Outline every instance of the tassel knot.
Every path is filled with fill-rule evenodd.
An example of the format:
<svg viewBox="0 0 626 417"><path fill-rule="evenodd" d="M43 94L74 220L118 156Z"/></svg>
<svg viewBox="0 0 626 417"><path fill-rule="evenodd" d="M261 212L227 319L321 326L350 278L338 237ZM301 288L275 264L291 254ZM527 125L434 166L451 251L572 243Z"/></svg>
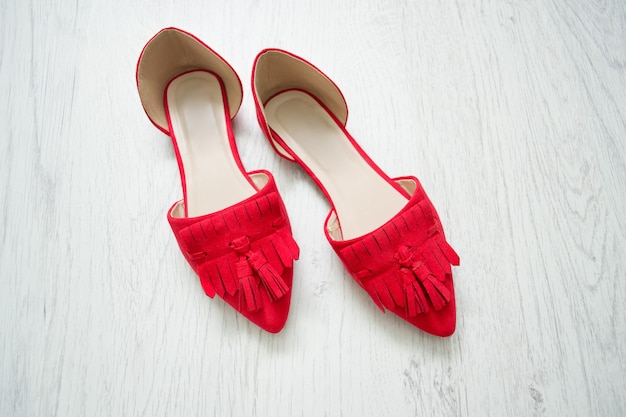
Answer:
<svg viewBox="0 0 626 417"><path fill-rule="evenodd" d="M251 267L257 272L265 265L268 264L267 260L260 254L257 252L249 252L248 257L248 262Z"/></svg>
<svg viewBox="0 0 626 417"><path fill-rule="evenodd" d="M258 281L254 276L255 272L267 290L271 300L275 301L281 298L288 292L289 288L281 276L260 252L251 250L250 245L250 238L247 236L243 236L231 241L230 246L239 256L239 260L236 265L237 276L239 280L240 295L244 300L249 311L255 311L261 308L261 302L258 290Z"/></svg>
<svg viewBox="0 0 626 417"><path fill-rule="evenodd" d="M231 241L230 246L234 251L241 255L245 255L249 252L250 248L250 238L247 236L242 236Z"/></svg>
<svg viewBox="0 0 626 417"><path fill-rule="evenodd" d="M400 270L406 298L405 302L406 312L409 317L413 317L418 314L428 312L429 308L426 299L429 299L435 310L440 310L449 302L451 295L449 291L445 286L422 261L414 261L414 255L409 246L401 246L393 258L400 264Z"/></svg>
<svg viewBox="0 0 626 417"><path fill-rule="evenodd" d="M401 246L398 251L394 256L394 259L404 268L410 268L413 263L413 254L408 246Z"/></svg>
<svg viewBox="0 0 626 417"><path fill-rule="evenodd" d="M293 238L283 204L270 174L268 183L252 198L223 210L195 218L180 219L169 216L169 221L177 241L186 258L198 276L203 289L209 298L217 295L241 312L256 312L271 307L268 303L280 299L280 303L284 304L289 295L292 273L293 263L299 256L299 248Z"/></svg>

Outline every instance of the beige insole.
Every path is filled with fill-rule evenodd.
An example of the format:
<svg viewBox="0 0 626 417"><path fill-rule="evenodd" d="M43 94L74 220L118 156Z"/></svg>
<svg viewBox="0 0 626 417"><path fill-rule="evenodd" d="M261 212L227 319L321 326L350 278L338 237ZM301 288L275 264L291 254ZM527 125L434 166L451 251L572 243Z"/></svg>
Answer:
<svg viewBox="0 0 626 417"><path fill-rule="evenodd" d="M267 104L265 110L268 123L273 129L313 173L323 185L331 199L341 226L342 234L345 240L361 236L381 226L397 214L407 204L407 199L369 166L352 145L338 125L318 102L306 93L291 90L280 94L272 98Z"/></svg>
<svg viewBox="0 0 626 417"><path fill-rule="evenodd" d="M171 82L165 93L169 110L173 134L176 140L183 166L187 197L187 216L193 217L215 212L237 203L253 195L256 191L238 167L230 146L227 130L227 120L221 86L215 75L202 71L195 71L180 76Z"/></svg>

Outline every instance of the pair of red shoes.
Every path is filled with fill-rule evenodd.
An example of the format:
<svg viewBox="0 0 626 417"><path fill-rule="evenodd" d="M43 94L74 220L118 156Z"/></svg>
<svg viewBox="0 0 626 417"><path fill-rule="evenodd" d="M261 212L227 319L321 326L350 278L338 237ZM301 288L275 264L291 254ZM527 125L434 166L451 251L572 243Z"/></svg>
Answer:
<svg viewBox="0 0 626 417"><path fill-rule="evenodd" d="M200 279L204 291L211 298L217 294L247 318L265 330L275 333L284 328L290 305L294 260L299 258L299 248L293 238L287 213L271 173L262 170L246 173L239 158L231 123L242 102L242 85L236 73L225 60L193 35L175 28L167 28L157 33L144 47L137 65L137 83L142 104L150 120L172 139L182 181L183 199L172 206L168 213L168 220L183 254ZM437 336L449 336L455 331L456 313L451 265L459 265L459 257L446 241L440 219L416 177L389 178L364 152L345 129L348 111L342 93L326 75L304 59L278 49L265 49L255 58L252 74L252 88L259 124L277 153L286 159L297 162L315 181L331 203L332 209L326 220L324 229L327 239L351 275L382 311L389 310L420 329Z"/></svg>

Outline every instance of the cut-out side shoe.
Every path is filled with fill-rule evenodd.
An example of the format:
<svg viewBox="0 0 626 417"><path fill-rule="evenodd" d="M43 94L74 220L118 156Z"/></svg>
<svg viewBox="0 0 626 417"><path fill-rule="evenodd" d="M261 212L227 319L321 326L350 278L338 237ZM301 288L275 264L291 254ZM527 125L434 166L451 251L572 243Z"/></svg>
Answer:
<svg viewBox="0 0 626 417"><path fill-rule="evenodd" d="M452 335L456 326L456 309L451 265L459 265L459 257L447 242L437 213L416 177L390 178L366 155L345 128L348 112L346 103L340 90L324 73L302 58L280 49L267 49L260 52L255 60L252 72L252 87L259 125L278 154L287 159L299 163L325 194L332 207L325 223L326 237L350 274L384 313L386 308L423 331L442 337Z"/></svg>
<svg viewBox="0 0 626 417"><path fill-rule="evenodd" d="M289 219L272 175L266 171L245 172L239 157L230 121L239 109L242 99L242 87L238 76L225 60L196 37L177 28L166 28L157 33L144 47L137 64L136 79L141 101L146 114L156 127L171 137L179 168L184 198L175 203L168 212L167 217L183 255L198 275L205 293L212 298L217 294L248 319L268 332L276 333L284 327L289 312L293 273L293 261L299 258L299 249L292 236Z"/></svg>

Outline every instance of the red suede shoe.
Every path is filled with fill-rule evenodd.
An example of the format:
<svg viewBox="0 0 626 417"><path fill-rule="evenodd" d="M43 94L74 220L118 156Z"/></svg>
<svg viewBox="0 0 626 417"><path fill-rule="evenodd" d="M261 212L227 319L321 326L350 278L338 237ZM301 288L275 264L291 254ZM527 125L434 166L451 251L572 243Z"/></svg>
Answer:
<svg viewBox="0 0 626 417"><path fill-rule="evenodd" d="M272 175L266 171L245 172L238 154L231 123L242 102L242 86L237 74L225 60L194 36L176 28L167 28L157 33L145 46L139 58L136 76L139 93L144 110L154 125L171 137L178 163L182 183L183 199L172 206L168 213L168 219L182 253L199 277L205 293L212 298L216 294L250 320L267 331L274 333L282 329L287 319L290 303L294 260L298 258L299 250L292 236L288 217Z"/></svg>
<svg viewBox="0 0 626 417"><path fill-rule="evenodd" d="M265 49L255 58L252 75L252 88L260 126L277 153L287 159L299 163L318 185L331 203L332 209L325 223L325 232L328 240L352 276L369 294L378 307L384 312L386 308L415 326L429 333L442 337L452 335L456 325L455 300L451 265L459 265L459 257L446 241L439 217L416 177L390 179L364 152L345 129L348 111L343 95L332 81L316 67L298 56L278 49Z"/></svg>

